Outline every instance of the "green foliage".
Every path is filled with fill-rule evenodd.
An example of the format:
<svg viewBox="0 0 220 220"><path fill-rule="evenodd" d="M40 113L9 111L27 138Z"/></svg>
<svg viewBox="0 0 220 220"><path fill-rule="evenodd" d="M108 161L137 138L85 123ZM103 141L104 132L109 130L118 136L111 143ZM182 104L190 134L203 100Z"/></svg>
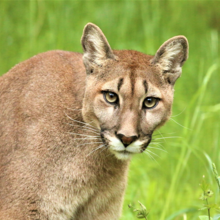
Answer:
<svg viewBox="0 0 220 220"><path fill-rule="evenodd" d="M209 200L214 194L210 189L210 187L208 183L206 182L205 177L204 175L201 183L200 186L202 190L202 194L200 198L202 200L206 203L202 205L204 206L198 210L204 211L204 210L208 212L208 215L206 216L200 216L198 217L202 220L209 220L214 219L211 216L211 210L214 209L218 211L220 211L220 207L218 203L214 203L210 204ZM214 176L215 177L218 188L219 188L219 178L218 173L216 167L214 163L212 163L212 169ZM219 215L215 215L214 218L215 219L219 219L220 217ZM218 196L218 194L216 197L216 201Z"/></svg>
<svg viewBox="0 0 220 220"><path fill-rule="evenodd" d="M137 212L136 217L139 219L147 219L147 217L149 213L144 205L140 202L139 201L140 209L135 209L131 206L133 205L128 205L129 208L132 208L133 212Z"/></svg>
<svg viewBox="0 0 220 220"><path fill-rule="evenodd" d="M209 216L199 216L199 219L202 220L212 220L214 219L207 217Z"/></svg>
<svg viewBox="0 0 220 220"><path fill-rule="evenodd" d="M219 191L220 193L220 176L218 174L216 167L214 163L212 163L212 165L214 176L216 180L216 182L218 186Z"/></svg>
<svg viewBox="0 0 220 220"><path fill-rule="evenodd" d="M8 0L0 0L0 7L0 75L6 72L14 65L38 53L54 49L58 49L82 52L80 41L84 25L88 22L92 22L101 27L113 49L132 49L153 55L161 44L168 39L176 35L184 35L188 38L190 47L189 60L184 64L182 77L176 82L173 110L173 115L170 121L154 135L152 143L148 149L149 157L145 154L134 157L131 163L129 174L128 187L126 192L123 212L121 220L135 219L138 212L131 212L127 206L130 202L141 201L151 210L148 219L167 220L180 220L184 219L199 220L200 211L194 207L198 207L200 190L195 187L195 183L200 182L199 178L204 174L212 186L211 167L207 168L207 161L204 155L208 155L213 161L220 162L220 79L219 56L220 46L219 42L220 30L220 1L191 1L185 0L181 1L157 0L132 1L128 0L108 1L59 0L55 1L47 0L14 1ZM216 164L218 170L220 164Z"/></svg>

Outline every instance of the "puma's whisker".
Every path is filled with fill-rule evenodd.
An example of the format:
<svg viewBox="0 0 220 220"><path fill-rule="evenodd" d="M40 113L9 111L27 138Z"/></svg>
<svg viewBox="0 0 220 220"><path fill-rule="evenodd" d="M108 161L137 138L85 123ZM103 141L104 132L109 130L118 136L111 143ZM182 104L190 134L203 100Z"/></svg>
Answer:
<svg viewBox="0 0 220 220"><path fill-rule="evenodd" d="M78 137L80 138L74 137L74 140L83 140L87 141L85 140L92 141L99 141L100 140L100 136L99 138L97 137ZM91 144L94 142L90 142Z"/></svg>
<svg viewBox="0 0 220 220"><path fill-rule="evenodd" d="M179 114L173 115L172 114L171 118L176 117L182 114L186 109L186 106Z"/></svg>
<svg viewBox="0 0 220 220"><path fill-rule="evenodd" d="M77 109L73 109L73 108L66 107L66 109L68 109L72 111L81 111L83 109L81 108Z"/></svg>
<svg viewBox="0 0 220 220"><path fill-rule="evenodd" d="M179 136L171 136L169 137L156 138L154 139L155 141L159 140L172 139L179 138L183 138Z"/></svg>
<svg viewBox="0 0 220 220"><path fill-rule="evenodd" d="M80 121L77 120L72 118L66 114L66 115L70 120L84 125L92 128L97 129L97 128L87 123Z"/></svg>
<svg viewBox="0 0 220 220"><path fill-rule="evenodd" d="M106 146L103 144L99 146L88 154L86 157L90 156L91 154L100 149Z"/></svg>
<svg viewBox="0 0 220 220"><path fill-rule="evenodd" d="M95 137L100 138L100 135L90 135L80 134L72 132L68 132L66 133L72 134L78 136L91 137Z"/></svg>
<svg viewBox="0 0 220 220"><path fill-rule="evenodd" d="M155 158L151 155L151 152L147 151L145 151L145 154L147 154L149 158L156 162L158 164L159 164Z"/></svg>
<svg viewBox="0 0 220 220"><path fill-rule="evenodd" d="M68 124L73 127L78 127L82 129L84 131L88 131L96 134L100 134L100 132L97 128L96 130L92 128L87 126L88 125L82 125L84 126L80 125L74 124Z"/></svg>
<svg viewBox="0 0 220 220"><path fill-rule="evenodd" d="M170 120L174 121L176 124L183 128L187 129L188 130L193 130L190 128L186 127L182 125L176 121L171 117Z"/></svg>
<svg viewBox="0 0 220 220"><path fill-rule="evenodd" d="M153 155L157 157L158 157L160 156L148 149L147 150L147 151L148 152Z"/></svg>
<svg viewBox="0 0 220 220"><path fill-rule="evenodd" d="M96 130L92 128L87 126L88 125L82 125L84 126L80 125L82 126L75 124L65 123L73 127L79 127L84 131L88 131L95 134L100 134L100 132L97 128Z"/></svg>
<svg viewBox="0 0 220 220"><path fill-rule="evenodd" d="M166 153L168 153L166 150L162 149L163 148L149 146L148 149L154 149L162 151Z"/></svg>
<svg viewBox="0 0 220 220"><path fill-rule="evenodd" d="M82 127L82 130L91 132L95 134L99 134L100 136L100 132L101 131L92 129L89 127L84 127L86 126Z"/></svg>
<svg viewBox="0 0 220 220"><path fill-rule="evenodd" d="M152 142L151 141L150 146L153 145L159 146L160 148L164 149L163 144L162 146L161 142Z"/></svg>
<svg viewBox="0 0 220 220"><path fill-rule="evenodd" d="M158 144L163 143L163 141L159 141L155 139L153 139L152 138L151 143L157 143ZM162 139L163 139L163 138L162 137Z"/></svg>
<svg viewBox="0 0 220 220"><path fill-rule="evenodd" d="M87 143L77 144L77 147L87 145L91 145L91 142ZM103 144L103 142L99 141L101 142L92 142L92 144Z"/></svg>

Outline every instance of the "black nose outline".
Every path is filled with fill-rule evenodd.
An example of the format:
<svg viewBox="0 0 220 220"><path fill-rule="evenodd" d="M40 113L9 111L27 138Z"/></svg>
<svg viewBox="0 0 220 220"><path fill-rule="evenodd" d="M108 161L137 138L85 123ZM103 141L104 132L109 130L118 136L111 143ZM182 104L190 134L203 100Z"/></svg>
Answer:
<svg viewBox="0 0 220 220"><path fill-rule="evenodd" d="M130 136L128 137L124 135L119 133L120 134L116 134L116 135L121 142L122 142L125 147L126 147L138 139L138 136L134 135L135 136Z"/></svg>

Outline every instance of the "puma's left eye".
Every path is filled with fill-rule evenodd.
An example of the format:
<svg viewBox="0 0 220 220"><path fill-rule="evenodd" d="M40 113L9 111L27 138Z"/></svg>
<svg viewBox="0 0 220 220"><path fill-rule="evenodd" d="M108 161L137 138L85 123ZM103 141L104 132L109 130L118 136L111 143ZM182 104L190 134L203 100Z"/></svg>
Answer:
<svg viewBox="0 0 220 220"><path fill-rule="evenodd" d="M159 99L157 98L152 97L148 97L144 100L143 104L143 108L150 109L151 109L157 106L157 105L159 101Z"/></svg>
<svg viewBox="0 0 220 220"><path fill-rule="evenodd" d="M118 95L112 92L104 92L104 97L107 102L111 104L117 104L118 102Z"/></svg>

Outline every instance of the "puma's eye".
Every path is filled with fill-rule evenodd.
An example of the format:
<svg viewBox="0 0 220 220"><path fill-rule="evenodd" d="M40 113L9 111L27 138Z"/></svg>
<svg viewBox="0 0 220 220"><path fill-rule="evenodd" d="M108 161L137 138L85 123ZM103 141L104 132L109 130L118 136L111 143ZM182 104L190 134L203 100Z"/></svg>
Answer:
<svg viewBox="0 0 220 220"><path fill-rule="evenodd" d="M104 97L107 102L111 104L117 104L118 102L118 98L117 94L116 94L112 92L104 92Z"/></svg>
<svg viewBox="0 0 220 220"><path fill-rule="evenodd" d="M159 101L159 99L157 98L152 97L148 97L144 100L143 105L143 107L147 109L151 109L157 106L157 105Z"/></svg>

